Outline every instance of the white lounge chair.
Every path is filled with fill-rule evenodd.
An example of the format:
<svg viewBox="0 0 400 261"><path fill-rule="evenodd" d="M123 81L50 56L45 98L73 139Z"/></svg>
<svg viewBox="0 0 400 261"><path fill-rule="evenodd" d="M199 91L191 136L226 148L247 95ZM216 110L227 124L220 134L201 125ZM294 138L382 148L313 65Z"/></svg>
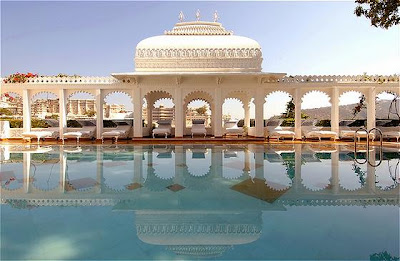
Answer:
<svg viewBox="0 0 400 261"><path fill-rule="evenodd" d="M275 137L279 141L280 138L291 138L293 142L295 137L295 132L287 130L283 130L281 126L280 125L282 124L283 120L270 120L272 121L268 121L266 125L268 132L268 138L273 138Z"/></svg>
<svg viewBox="0 0 400 261"><path fill-rule="evenodd" d="M317 121L304 121L302 125L302 131L304 135L305 138L307 139L318 138L320 142L322 138L328 138L334 140L336 140L338 137L338 133L333 131L320 130L323 128L321 127L319 127L315 126L315 125Z"/></svg>
<svg viewBox="0 0 400 261"><path fill-rule="evenodd" d="M40 143L40 139L49 138L59 139L59 128L57 127L50 127L52 128L47 128L46 130L23 132L22 135L23 138L30 141L32 138L36 138L38 144Z"/></svg>
<svg viewBox="0 0 400 261"><path fill-rule="evenodd" d="M81 130L72 132L67 132L63 134L63 138L62 139L64 145L64 140L70 138L76 138L78 144L80 138L87 138L91 139L94 138L95 130L96 130L96 126L83 126Z"/></svg>
<svg viewBox="0 0 400 261"><path fill-rule="evenodd" d="M154 129L153 128L152 135L154 139L156 135L165 135L165 139L166 137L167 139L168 135L171 135L171 128L172 130L171 121L169 120L160 120L156 123L158 123L158 127Z"/></svg>
<svg viewBox="0 0 400 261"><path fill-rule="evenodd" d="M194 135L204 135L204 137L206 137L207 131L206 132L205 121L203 120L193 120L192 123L191 133L192 139Z"/></svg>
<svg viewBox="0 0 400 261"><path fill-rule="evenodd" d="M352 121L343 121L339 123L339 125L341 129L340 134L340 138L343 139L353 139L354 141L356 130L352 130L349 126L350 124L354 122L354 120ZM361 138L367 138L367 132L363 130L359 130L361 131L357 131L357 138L359 142ZM369 134L369 138L373 140L371 141L374 141L375 136L372 132Z"/></svg>
<svg viewBox="0 0 400 261"><path fill-rule="evenodd" d="M118 142L118 139L124 138L128 138L131 127L130 125L118 125L115 129L103 133L101 138L103 143L105 138L114 138L116 143Z"/></svg>
<svg viewBox="0 0 400 261"><path fill-rule="evenodd" d="M240 135L244 136L243 135L244 132L243 127L238 127L237 122L238 124L238 120L231 120L226 122L225 121L224 128L225 126L225 131L224 135L237 135L238 138L239 136Z"/></svg>

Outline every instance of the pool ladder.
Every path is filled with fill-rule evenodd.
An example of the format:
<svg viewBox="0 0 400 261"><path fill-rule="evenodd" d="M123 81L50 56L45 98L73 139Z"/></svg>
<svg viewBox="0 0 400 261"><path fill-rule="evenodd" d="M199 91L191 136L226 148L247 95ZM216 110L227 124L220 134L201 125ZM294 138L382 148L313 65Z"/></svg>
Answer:
<svg viewBox="0 0 400 261"><path fill-rule="evenodd" d="M360 127L362 128L357 129L354 134L354 161L359 164L364 164L368 163L369 165L373 167L377 167L382 163L383 157L383 136L382 131L378 128L375 127L368 130L364 127ZM379 157L379 162L376 164L371 162L370 159L370 133L373 131L377 131L380 135ZM359 161L357 158L357 140L359 140L359 139L356 134L360 131L364 131L367 133L366 138L367 142L366 147L366 157L365 161Z"/></svg>

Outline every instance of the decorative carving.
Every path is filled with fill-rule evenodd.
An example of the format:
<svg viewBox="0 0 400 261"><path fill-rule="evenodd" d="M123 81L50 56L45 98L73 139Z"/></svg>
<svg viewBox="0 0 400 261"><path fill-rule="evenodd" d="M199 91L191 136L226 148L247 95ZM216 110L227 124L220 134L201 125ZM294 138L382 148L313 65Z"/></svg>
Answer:
<svg viewBox="0 0 400 261"><path fill-rule="evenodd" d="M182 78L184 77L180 76L176 76L175 78L176 80L176 84L179 85L182 83Z"/></svg>
<svg viewBox="0 0 400 261"><path fill-rule="evenodd" d="M163 32L166 35L233 35L232 31L228 31L223 27L221 23L215 22L202 22L196 21L198 22L181 22L176 24L172 30Z"/></svg>
<svg viewBox="0 0 400 261"><path fill-rule="evenodd" d="M213 16L213 21L216 22L218 22L219 18L220 18L216 9Z"/></svg>
<svg viewBox="0 0 400 261"><path fill-rule="evenodd" d="M221 77L216 77L216 81L217 85L218 85L222 84L223 80L223 78Z"/></svg>
<svg viewBox="0 0 400 261"><path fill-rule="evenodd" d="M179 16L179 22L183 22L185 19L185 17L182 11L180 11Z"/></svg>

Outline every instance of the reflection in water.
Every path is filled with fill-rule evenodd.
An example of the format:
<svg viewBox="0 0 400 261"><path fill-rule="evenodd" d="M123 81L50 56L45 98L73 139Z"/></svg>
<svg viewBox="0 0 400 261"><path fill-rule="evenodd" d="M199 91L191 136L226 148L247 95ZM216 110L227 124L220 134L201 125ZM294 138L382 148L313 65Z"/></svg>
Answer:
<svg viewBox="0 0 400 261"><path fill-rule="evenodd" d="M163 246L169 253L198 258L214 258L233 251L235 245L246 245L261 239L263 227L262 216L265 211L285 211L288 206L385 205L398 205L400 152L396 150L383 152L385 162L376 168L356 163L351 150L345 147L302 146L298 145L207 146L203 145L173 146L84 146L80 147L56 146L45 149L33 146L0 146L0 159L1 203L20 209L29 209L44 206L111 206L113 211L133 211L137 237L146 244Z"/></svg>

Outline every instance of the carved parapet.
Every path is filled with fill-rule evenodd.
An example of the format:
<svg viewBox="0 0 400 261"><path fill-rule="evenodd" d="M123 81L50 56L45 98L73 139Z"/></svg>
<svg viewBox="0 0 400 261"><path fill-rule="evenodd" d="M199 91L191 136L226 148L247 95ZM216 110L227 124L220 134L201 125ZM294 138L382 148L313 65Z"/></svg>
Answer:
<svg viewBox="0 0 400 261"><path fill-rule="evenodd" d="M328 83L332 82L339 83L382 83L399 82L399 76L397 75L379 76L381 75L357 75L349 76L351 75L346 76L336 75L310 75L308 76L286 76L281 79L282 84L283 83Z"/></svg>
<svg viewBox="0 0 400 261"><path fill-rule="evenodd" d="M119 82L118 80L113 77L73 77L75 76L67 77L62 77L52 76L48 77L42 76L44 77L40 76L39 77L31 78L26 79L25 82L22 82L24 84L110 84ZM12 82L8 82L6 78L2 78L2 83L9 84L13 84ZM21 82L20 82L16 83L17 84L21 84Z"/></svg>

